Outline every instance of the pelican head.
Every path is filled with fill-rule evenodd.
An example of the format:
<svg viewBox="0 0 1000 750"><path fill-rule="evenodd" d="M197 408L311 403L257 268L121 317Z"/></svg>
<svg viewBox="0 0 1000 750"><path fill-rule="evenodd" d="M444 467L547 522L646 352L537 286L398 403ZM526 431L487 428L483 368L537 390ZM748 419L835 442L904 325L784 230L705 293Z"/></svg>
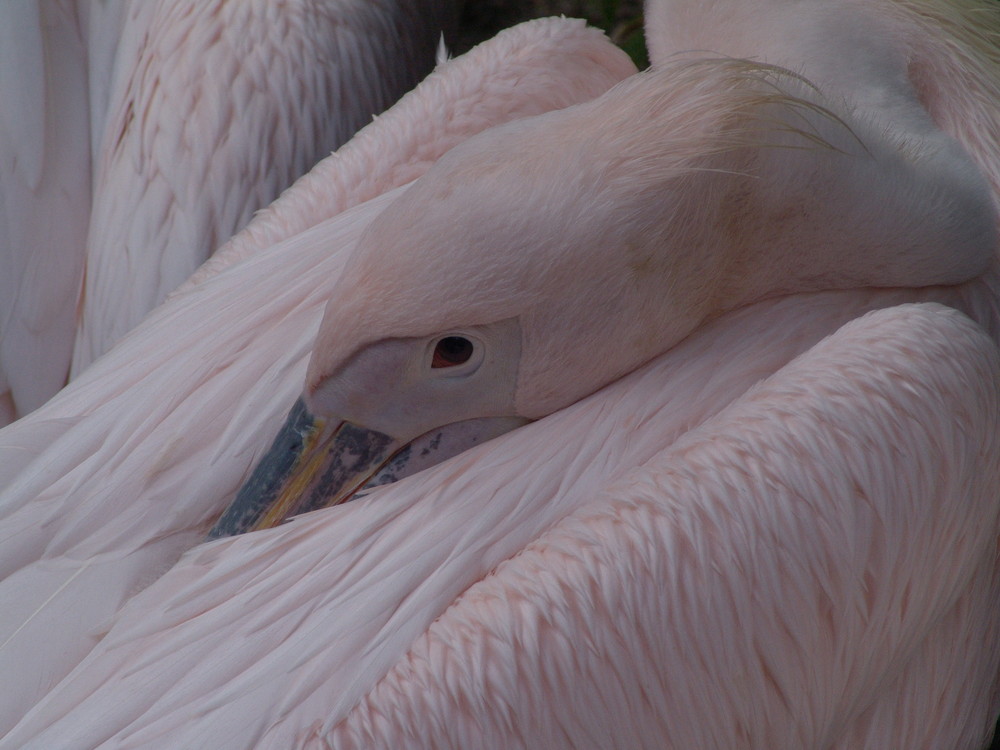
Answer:
<svg viewBox="0 0 1000 750"><path fill-rule="evenodd" d="M827 109L816 89L789 71L743 61L714 60L676 65L635 76L595 101L488 130L450 151L370 224L330 298L314 349L303 394L271 451L212 533L215 537L273 525L289 515L344 500L380 470L394 478L424 466L413 454L432 452L432 462L573 403L673 346L704 321L751 300L802 289L876 285L921 285L962 281L980 272L988 260L994 226L988 191L974 168L957 175L987 195L982 211L959 204L952 210L973 216L926 219L912 190L887 189L875 204L865 190L880 191L913 152L895 144L879 152L879 124L849 124ZM416 439L425 450L409 451L406 470L386 461ZM936 262L938 247L971 248L967 256ZM886 227L886 205L902 212ZM852 224L829 231L851 215Z"/></svg>

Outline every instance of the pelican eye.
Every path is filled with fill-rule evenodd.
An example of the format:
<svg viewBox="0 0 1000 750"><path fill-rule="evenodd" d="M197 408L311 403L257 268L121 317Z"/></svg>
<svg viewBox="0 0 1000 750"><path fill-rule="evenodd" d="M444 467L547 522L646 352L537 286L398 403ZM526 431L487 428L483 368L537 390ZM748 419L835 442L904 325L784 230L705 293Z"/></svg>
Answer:
<svg viewBox="0 0 1000 750"><path fill-rule="evenodd" d="M468 362L474 351L474 345L469 339L458 336L448 336L438 340L433 353L431 368L445 368L457 366Z"/></svg>

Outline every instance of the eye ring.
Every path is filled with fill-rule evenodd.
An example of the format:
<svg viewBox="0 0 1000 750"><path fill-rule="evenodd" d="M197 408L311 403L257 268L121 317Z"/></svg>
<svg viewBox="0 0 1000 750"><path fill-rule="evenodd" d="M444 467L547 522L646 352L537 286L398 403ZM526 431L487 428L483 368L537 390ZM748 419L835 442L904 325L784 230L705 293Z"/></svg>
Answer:
<svg viewBox="0 0 1000 750"><path fill-rule="evenodd" d="M433 350L431 366L432 369L441 369L455 367L467 363L472 357L475 351L475 345L471 340L463 336L451 335L442 338L437 341Z"/></svg>

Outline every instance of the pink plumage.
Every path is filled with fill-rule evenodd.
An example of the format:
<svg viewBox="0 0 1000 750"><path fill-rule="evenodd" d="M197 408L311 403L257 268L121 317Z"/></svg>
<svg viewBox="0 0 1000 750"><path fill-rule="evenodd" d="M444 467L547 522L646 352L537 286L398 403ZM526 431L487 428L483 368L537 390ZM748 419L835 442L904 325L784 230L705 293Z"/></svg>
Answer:
<svg viewBox="0 0 1000 750"><path fill-rule="evenodd" d="M542 419L348 504L303 516L276 528L201 545L199 541L255 462L304 380L307 354L337 319L320 313L365 232L444 149L421 151L419 140L450 142L502 121L503 114L466 98L480 76L484 92L520 62L510 93L517 115L594 99L630 72L620 53L576 22L549 20L521 26L446 66L279 201L216 265L179 292L44 408L0 432L0 535L3 547L0 670L25 677L19 694L4 698L1 748L268 747L570 747L967 748L984 746L1000 706L998 593L1000 366L996 259L980 277L952 287L823 290L822 281L722 312L638 368ZM951 194L949 210L982 212L999 188L996 136L965 135L998 100L996 56L965 23L964 6L885 2L863 12L913 55L908 68L942 76L917 79L915 99L970 152L941 165L944 180L957 171L972 189ZM829 105L840 93L837 70L809 68L855 37L859 8L848 2L809 6L783 17L803 33L790 45L739 16L748 5L732 0L735 37L718 28L716 52L757 56L815 80ZM654 59L686 46L717 7L665 0L651 10ZM951 148L920 110L897 123L904 154L928 153L925 168ZM407 141L407 116L427 110L441 114L441 129ZM963 227L945 226L956 242L927 257L926 269L950 274L947 252L962 253ZM877 96L864 86L843 116L859 119ZM870 58L895 60L897 49L878 36ZM317 196L328 178L339 182L328 210ZM357 163L383 167L367 188ZM913 194L935 182L918 169ZM778 13L787 5L774 1L753 12ZM699 279L671 278L677 291ZM949 104L966 114L939 119Z"/></svg>

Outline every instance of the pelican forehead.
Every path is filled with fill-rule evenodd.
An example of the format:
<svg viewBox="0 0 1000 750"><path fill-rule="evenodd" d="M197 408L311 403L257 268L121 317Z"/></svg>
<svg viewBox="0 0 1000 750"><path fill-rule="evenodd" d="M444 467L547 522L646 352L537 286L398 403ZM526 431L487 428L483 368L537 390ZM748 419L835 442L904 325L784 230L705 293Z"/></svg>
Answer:
<svg viewBox="0 0 1000 750"><path fill-rule="evenodd" d="M544 302L551 293L549 276L573 242L568 235L582 223L572 220L572 212L552 210L558 195L559 175L523 153L509 154L510 142L522 140L525 123L519 128L497 128L453 150L384 210L364 232L328 303L310 368L310 382L318 382L366 345L387 338L428 336L457 327L480 325L514 317ZM524 189L527 184L536 186L530 194Z"/></svg>

